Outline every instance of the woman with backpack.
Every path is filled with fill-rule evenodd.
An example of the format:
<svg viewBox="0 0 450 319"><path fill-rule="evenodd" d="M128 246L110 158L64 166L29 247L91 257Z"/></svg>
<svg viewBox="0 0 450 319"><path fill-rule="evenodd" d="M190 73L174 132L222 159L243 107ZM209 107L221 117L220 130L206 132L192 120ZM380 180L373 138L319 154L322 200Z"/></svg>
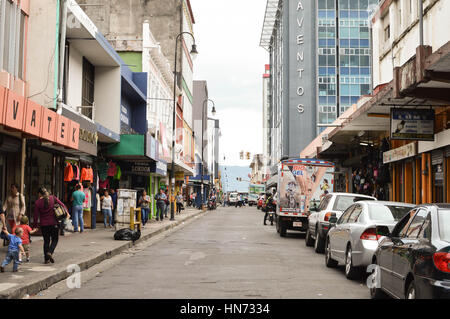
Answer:
<svg viewBox="0 0 450 319"><path fill-rule="evenodd" d="M55 214L55 206L59 205L61 207L67 212L66 206L55 196L50 195L48 191L43 187L41 187L38 192L39 199L35 202L34 219L34 228L40 228L44 239L44 243L43 247L45 264L54 263L53 255L59 240L59 223Z"/></svg>
<svg viewBox="0 0 450 319"><path fill-rule="evenodd" d="M20 219L25 215L26 206L25 205L25 200L23 195L19 193L19 188L17 184L12 184L11 189L10 196L8 196L3 206L3 209L7 223L8 231L11 233L15 226L19 224Z"/></svg>

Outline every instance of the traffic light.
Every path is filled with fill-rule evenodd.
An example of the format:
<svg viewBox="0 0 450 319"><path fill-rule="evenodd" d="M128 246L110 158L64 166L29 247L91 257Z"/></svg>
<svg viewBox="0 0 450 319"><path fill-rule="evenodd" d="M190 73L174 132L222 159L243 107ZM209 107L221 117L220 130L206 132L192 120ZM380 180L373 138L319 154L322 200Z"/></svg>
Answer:
<svg viewBox="0 0 450 319"><path fill-rule="evenodd" d="M251 153L249 152L247 152L246 155L247 160L250 160L251 158Z"/></svg>
<svg viewBox="0 0 450 319"><path fill-rule="evenodd" d="M244 151L241 151L240 154L240 159L243 160L244 160Z"/></svg>

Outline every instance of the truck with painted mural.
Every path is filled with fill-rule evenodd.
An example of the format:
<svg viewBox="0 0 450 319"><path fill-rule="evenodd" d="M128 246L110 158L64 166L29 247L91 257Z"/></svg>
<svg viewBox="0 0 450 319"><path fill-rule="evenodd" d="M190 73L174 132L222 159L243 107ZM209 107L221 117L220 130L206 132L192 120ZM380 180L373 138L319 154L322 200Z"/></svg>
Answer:
<svg viewBox="0 0 450 319"><path fill-rule="evenodd" d="M315 208L317 208L323 196L329 192L333 192L334 175L335 165L330 162L314 159L288 159L280 162L278 169L277 202L276 223L276 228L281 237L285 237L288 230L306 232L308 224L308 217Z"/></svg>
<svg viewBox="0 0 450 319"><path fill-rule="evenodd" d="M265 192L265 185L251 184L249 186L249 191L248 202L249 206L257 206L258 201L261 195L263 195Z"/></svg>

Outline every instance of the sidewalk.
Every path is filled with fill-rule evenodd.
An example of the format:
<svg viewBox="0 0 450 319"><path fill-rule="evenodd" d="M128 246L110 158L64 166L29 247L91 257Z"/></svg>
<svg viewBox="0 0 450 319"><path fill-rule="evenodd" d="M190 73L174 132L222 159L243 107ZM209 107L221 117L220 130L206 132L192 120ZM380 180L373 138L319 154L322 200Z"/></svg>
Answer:
<svg viewBox="0 0 450 319"><path fill-rule="evenodd" d="M103 225L94 230L86 230L83 234L66 232L66 236L60 236L59 242L54 255L55 264L51 264L45 265L43 256L42 239L38 237L33 237L31 247L31 258L30 263L23 263L19 268L19 272L12 274L12 264L7 266L4 273L0 273L0 299L16 299L21 298L26 295L34 295L52 285L67 278L70 274L66 270L69 265L77 264L83 271L132 247L134 243L123 241L115 241L113 238L115 230L111 229L105 229ZM201 211L194 209L187 209L181 214L176 216L176 222L171 222L168 218L161 222L152 221L143 228L141 238L137 243L144 241L159 234L177 226L186 221L202 214ZM0 247L0 263L4 259L6 252L6 247Z"/></svg>

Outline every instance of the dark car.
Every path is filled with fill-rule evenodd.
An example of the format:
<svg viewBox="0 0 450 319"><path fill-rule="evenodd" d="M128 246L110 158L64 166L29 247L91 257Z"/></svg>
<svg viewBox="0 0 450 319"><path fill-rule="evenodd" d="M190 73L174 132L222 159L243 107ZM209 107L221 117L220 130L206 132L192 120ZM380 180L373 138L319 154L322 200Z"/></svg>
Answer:
<svg viewBox="0 0 450 319"><path fill-rule="evenodd" d="M386 230L378 235L387 235L380 243L375 255L373 262L378 266L372 276L372 287L370 291L372 298L380 298L386 293L393 297L403 299L423 299L450 298L450 204L437 204L419 206L410 211L395 227L391 234Z"/></svg>

